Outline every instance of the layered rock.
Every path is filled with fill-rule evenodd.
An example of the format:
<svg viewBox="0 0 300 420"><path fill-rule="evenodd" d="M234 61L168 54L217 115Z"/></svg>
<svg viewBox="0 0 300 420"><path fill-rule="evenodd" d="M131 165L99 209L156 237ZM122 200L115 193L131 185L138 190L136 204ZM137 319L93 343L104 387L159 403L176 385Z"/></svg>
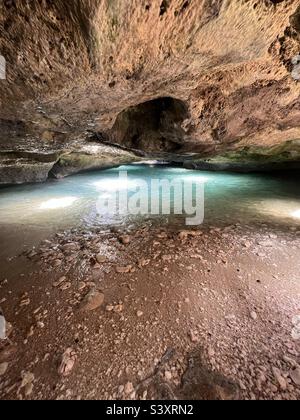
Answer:
<svg viewBox="0 0 300 420"><path fill-rule="evenodd" d="M88 146L84 145L75 149L63 150L59 152L48 153L18 152L0 153L0 186L14 184L33 183L44 182L50 178L60 179L83 171L100 170L131 163L136 162L139 158L132 153L112 147L102 146L98 144L91 144Z"/></svg>
<svg viewBox="0 0 300 420"><path fill-rule="evenodd" d="M55 153L54 154L11 152L6 153L0 153L0 186L3 185L29 183L42 182L47 181L49 173L56 161L57 157Z"/></svg>
<svg viewBox="0 0 300 420"><path fill-rule="evenodd" d="M300 140L295 140L271 147L246 147L240 150L228 152L222 155L204 158L190 157L184 161L184 166L188 168L204 170L221 171L225 171L229 170L238 172L271 171L290 169L300 169Z"/></svg>
<svg viewBox="0 0 300 420"><path fill-rule="evenodd" d="M82 149L62 154L51 170L49 174L50 177L61 178L83 171L100 170L127 164L138 161L138 157L131 153L113 147L101 146L97 144L82 147Z"/></svg>
<svg viewBox="0 0 300 420"><path fill-rule="evenodd" d="M0 147L6 151L12 142L1 128L19 122L18 140L9 150L16 150L21 139L25 152L27 143L42 151L46 147L56 151L66 147L68 143L86 142L89 130L99 133L110 141L145 151L196 155L197 159L234 154L238 160L244 150L261 149L260 157L271 154L277 147L290 148L287 164L298 161L297 149L292 149L300 138L300 72L299 68L300 38L300 0L75 0L70 3L62 0L25 2L21 0L4 0L0 6L0 51L7 61L7 80L0 80ZM9 137L16 137L11 127Z"/></svg>

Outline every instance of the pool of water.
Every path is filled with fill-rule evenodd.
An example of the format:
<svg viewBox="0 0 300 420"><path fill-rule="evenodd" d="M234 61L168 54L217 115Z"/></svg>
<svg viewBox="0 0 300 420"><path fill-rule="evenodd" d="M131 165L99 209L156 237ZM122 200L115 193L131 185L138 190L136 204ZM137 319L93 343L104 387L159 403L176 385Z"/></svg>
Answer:
<svg viewBox="0 0 300 420"><path fill-rule="evenodd" d="M300 191L299 184L300 178L295 175L275 175L219 173L195 171L165 166L153 166L134 165L104 171L81 174L58 181L50 181L44 184L19 186L0 189L0 226L5 226L6 231L10 228L25 228L33 231L38 229L52 231L74 227L82 227L101 226L137 223L151 219L164 223L171 223L177 225L185 225L186 215L134 215L127 211L122 214L99 214L99 199L110 199L118 188L129 191L129 196L135 194L141 178L149 186L152 179L177 180L184 181L185 186L191 185L195 194L196 185L203 186L205 199L204 203L205 213L204 223L213 224L243 223L247 224L258 221L293 226L300 226ZM151 198L155 202L168 200L165 192L161 190ZM127 172L128 179L126 183L119 176L119 171ZM145 190L141 194L146 195Z"/></svg>

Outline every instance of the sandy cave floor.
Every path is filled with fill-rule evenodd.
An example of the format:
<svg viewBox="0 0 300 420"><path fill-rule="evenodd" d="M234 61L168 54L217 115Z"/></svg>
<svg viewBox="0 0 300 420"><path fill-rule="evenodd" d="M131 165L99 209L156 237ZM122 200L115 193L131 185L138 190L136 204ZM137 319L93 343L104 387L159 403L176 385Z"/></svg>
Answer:
<svg viewBox="0 0 300 420"><path fill-rule="evenodd" d="M0 399L7 399L231 399L299 399L300 331L300 262L299 258L300 228L284 229L266 225L234 225L221 228L205 227L193 234L146 226L126 233L114 230L85 232L76 231L56 235L26 255L1 260L2 270L6 277L0 279L0 305L7 321L9 340L0 341Z"/></svg>

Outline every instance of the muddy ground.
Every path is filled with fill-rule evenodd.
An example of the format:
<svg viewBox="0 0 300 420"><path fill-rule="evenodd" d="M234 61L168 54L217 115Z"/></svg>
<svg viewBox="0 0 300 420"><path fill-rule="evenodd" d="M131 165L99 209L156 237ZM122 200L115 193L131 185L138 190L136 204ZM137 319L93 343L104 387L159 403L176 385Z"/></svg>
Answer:
<svg viewBox="0 0 300 420"><path fill-rule="evenodd" d="M141 228L125 232L116 230L74 231L53 236L39 246L13 258L2 259L0 283L0 305L6 321L8 339L0 341L0 399L183 399L275 399L294 400L300 398L300 259L300 229L257 224L249 226L204 227L196 231L177 231L152 227L146 224Z"/></svg>

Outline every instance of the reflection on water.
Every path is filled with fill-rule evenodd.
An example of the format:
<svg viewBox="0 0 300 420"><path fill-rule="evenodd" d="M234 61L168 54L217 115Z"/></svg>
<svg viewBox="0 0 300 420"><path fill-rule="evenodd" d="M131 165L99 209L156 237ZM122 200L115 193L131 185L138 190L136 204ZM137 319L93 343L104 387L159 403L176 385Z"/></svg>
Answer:
<svg viewBox="0 0 300 420"><path fill-rule="evenodd" d="M186 170L181 168L161 167L154 167L137 165L78 175L59 181L53 181L39 185L30 185L7 188L0 190L0 225L6 225L23 226L29 228L45 228L53 230L81 226L93 226L135 222L140 219L145 220L145 216L115 215L100 217L97 212L96 203L99 197L108 198L113 191L119 188L127 188L132 192L136 190L137 180L143 178L149 183L151 179L164 179L173 180L179 178L191 183L205 182L205 222L210 224L260 221L300 226L300 190L297 179L293 176L248 174L216 173ZM177 216L163 217L163 221L178 224L184 224L185 218ZM121 186L119 178L119 170L128 171L128 184ZM162 197L156 197L157 201Z"/></svg>

